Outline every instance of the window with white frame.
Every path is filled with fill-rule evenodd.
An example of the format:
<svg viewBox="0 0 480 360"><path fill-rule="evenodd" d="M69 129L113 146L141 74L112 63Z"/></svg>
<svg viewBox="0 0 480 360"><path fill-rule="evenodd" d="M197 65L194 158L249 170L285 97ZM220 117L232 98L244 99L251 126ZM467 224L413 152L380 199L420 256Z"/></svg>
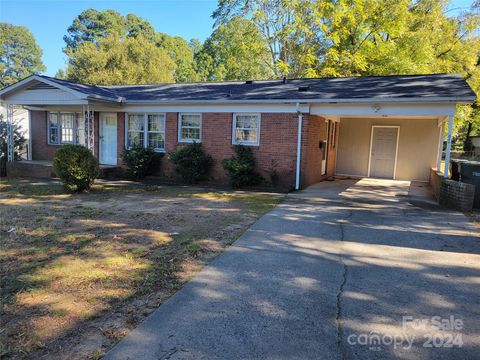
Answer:
<svg viewBox="0 0 480 360"><path fill-rule="evenodd" d="M73 113L62 113L60 114L61 128L61 142L70 144L74 143L74 132L75 114Z"/></svg>
<svg viewBox="0 0 480 360"><path fill-rule="evenodd" d="M202 121L201 114L197 113L179 113L179 119L178 142L201 142L201 123Z"/></svg>
<svg viewBox="0 0 480 360"><path fill-rule="evenodd" d="M84 129L83 118L81 114L66 112L48 112L48 144L54 145L69 144L84 144Z"/></svg>
<svg viewBox="0 0 480 360"><path fill-rule="evenodd" d="M126 144L127 148L138 147L145 147L145 123L144 114L127 114L127 142Z"/></svg>
<svg viewBox="0 0 480 360"><path fill-rule="evenodd" d="M234 114L233 119L233 132L232 136L233 140L233 144L246 145L252 145L254 146L259 145L260 133L260 114Z"/></svg>
<svg viewBox="0 0 480 360"><path fill-rule="evenodd" d="M59 114L57 113L49 113L48 126L48 143L51 144L60 144L60 133Z"/></svg>
<svg viewBox="0 0 480 360"><path fill-rule="evenodd" d="M133 113L131 114L127 114L127 123L126 127L127 131L126 142L126 147L131 148L135 146L154 148L154 151L161 152L165 151L165 114L147 113Z"/></svg>
<svg viewBox="0 0 480 360"><path fill-rule="evenodd" d="M157 151L163 151L165 148L165 114L147 114L147 141L148 147L150 147Z"/></svg>

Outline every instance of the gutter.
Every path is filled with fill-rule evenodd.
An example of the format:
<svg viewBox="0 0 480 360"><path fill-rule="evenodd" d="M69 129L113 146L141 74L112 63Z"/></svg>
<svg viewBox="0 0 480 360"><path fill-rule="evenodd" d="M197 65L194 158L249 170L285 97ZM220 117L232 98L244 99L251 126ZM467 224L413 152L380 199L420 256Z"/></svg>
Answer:
<svg viewBox="0 0 480 360"><path fill-rule="evenodd" d="M299 190L300 188L300 179L301 157L301 151L302 133L303 115L300 110L300 103L296 102L296 108L298 116L297 142L297 148L296 169L296 173L295 190Z"/></svg>

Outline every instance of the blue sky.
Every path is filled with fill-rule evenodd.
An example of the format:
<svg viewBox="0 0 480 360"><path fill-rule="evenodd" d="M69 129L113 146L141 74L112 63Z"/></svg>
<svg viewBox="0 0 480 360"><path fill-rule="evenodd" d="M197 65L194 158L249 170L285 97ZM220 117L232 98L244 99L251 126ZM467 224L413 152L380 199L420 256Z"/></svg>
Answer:
<svg viewBox="0 0 480 360"><path fill-rule="evenodd" d="M53 76L58 69L65 67L66 58L62 51L64 44L63 38L67 29L77 15L87 8L95 8L99 10L114 9L123 15L134 13L150 21L157 31L163 32L173 35L179 35L188 40L194 37L204 41L211 33L213 22L211 15L217 4L217 0L139 0L135 1L125 0L99 0L95 1L83 0L0 0L0 22L5 22L13 24L26 26L34 35L38 43L43 50L43 59L47 69L46 74ZM450 9L464 9L470 6L472 0L452 0ZM452 13L459 11L453 10Z"/></svg>

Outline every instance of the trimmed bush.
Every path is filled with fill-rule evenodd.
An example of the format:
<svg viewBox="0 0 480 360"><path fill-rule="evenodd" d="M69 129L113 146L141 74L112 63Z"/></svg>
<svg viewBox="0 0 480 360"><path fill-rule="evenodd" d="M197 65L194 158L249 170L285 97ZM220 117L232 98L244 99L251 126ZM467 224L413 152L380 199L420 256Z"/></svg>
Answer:
<svg viewBox="0 0 480 360"><path fill-rule="evenodd" d="M144 148L139 146L135 146L130 149L124 149L121 155L121 159L127 167L129 176L130 176L136 179L142 179L149 173L151 165L156 154L153 149L149 148Z"/></svg>
<svg viewBox="0 0 480 360"><path fill-rule="evenodd" d="M280 176L277 171L278 163L277 161L272 159L270 168L268 169L268 173L272 187L277 188L279 184L280 178Z"/></svg>
<svg viewBox="0 0 480 360"><path fill-rule="evenodd" d="M93 155L90 150L83 146L79 145L65 145L58 149L53 158L53 164L54 170L57 175L62 181L66 189L71 192L81 192L89 189L99 174L99 166L98 161Z"/></svg>
<svg viewBox="0 0 480 360"><path fill-rule="evenodd" d="M252 150L248 147L240 145L235 145L234 150L237 155L229 159L225 159L221 162L224 168L229 174L231 187L238 188L244 186L250 186L257 185L264 180L255 170L255 159Z"/></svg>
<svg viewBox="0 0 480 360"><path fill-rule="evenodd" d="M209 155L204 153L200 143L193 143L185 146L179 146L173 151L169 153L169 158L174 165L175 170L183 182L191 184L203 179L207 178L207 176L213 163L213 158Z"/></svg>

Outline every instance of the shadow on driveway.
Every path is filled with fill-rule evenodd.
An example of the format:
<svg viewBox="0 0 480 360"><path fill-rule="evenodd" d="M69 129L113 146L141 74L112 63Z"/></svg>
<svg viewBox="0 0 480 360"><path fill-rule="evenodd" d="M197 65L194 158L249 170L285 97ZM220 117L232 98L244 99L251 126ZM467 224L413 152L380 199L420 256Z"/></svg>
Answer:
<svg viewBox="0 0 480 360"><path fill-rule="evenodd" d="M480 243L475 228L464 215L436 207L423 192L413 194L410 182L381 181L364 179L360 181L338 181L297 193L259 220L232 246L209 265L195 278L151 315L135 330L106 355L105 359L386 359L394 358L415 359L475 359L480 352L480 303L479 293ZM441 330L431 321L432 317L461 320L462 326L451 331ZM424 319L415 324L414 319Z"/></svg>

